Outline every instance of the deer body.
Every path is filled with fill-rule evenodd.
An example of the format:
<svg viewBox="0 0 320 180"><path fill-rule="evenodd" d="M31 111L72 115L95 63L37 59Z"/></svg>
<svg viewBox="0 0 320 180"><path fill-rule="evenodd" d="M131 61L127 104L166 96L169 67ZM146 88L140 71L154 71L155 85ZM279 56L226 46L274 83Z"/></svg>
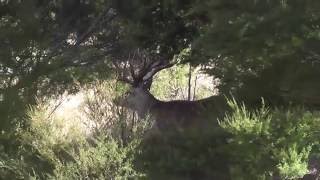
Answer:
<svg viewBox="0 0 320 180"><path fill-rule="evenodd" d="M183 129L187 128L200 127L205 127L209 124L213 125L217 125L217 119L223 117L227 109L227 106L225 98L221 96L214 96L204 99L196 101L186 101L182 100L172 101L161 101L157 99L148 91L142 88L134 88L124 100L121 104L126 107L130 108L138 113L139 117L144 117L148 114L154 119L157 127L161 130L165 130L173 128Z"/></svg>

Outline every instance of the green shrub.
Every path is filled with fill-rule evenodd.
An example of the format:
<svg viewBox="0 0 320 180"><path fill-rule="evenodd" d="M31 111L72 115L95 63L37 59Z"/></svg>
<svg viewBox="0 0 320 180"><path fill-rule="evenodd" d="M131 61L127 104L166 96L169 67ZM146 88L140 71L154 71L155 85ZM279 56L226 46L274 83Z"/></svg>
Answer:
<svg viewBox="0 0 320 180"><path fill-rule="evenodd" d="M135 171L132 164L135 149L139 142L140 135L132 136L130 140L125 144L111 133L102 131L107 129L103 128L99 129L99 133L88 134L79 121L58 118L52 114L52 110L47 104L38 103L38 105L29 108L28 115L28 120L29 124L28 128L17 128L15 132L11 132L12 136L8 136L9 133L5 133L8 137L1 136L1 143L3 138L9 143L14 140L16 142L14 147L7 150L10 146L0 144L0 179L133 179L139 178L144 175ZM133 133L143 134L143 129L136 129ZM118 126L110 126L109 128L118 128ZM118 132L118 129L110 130ZM138 123L136 127L141 127ZM9 151L14 149L14 153ZM114 121L119 123L119 120Z"/></svg>
<svg viewBox="0 0 320 180"><path fill-rule="evenodd" d="M122 144L126 144L135 139L142 137L146 129L150 128L150 122L146 119L141 119L133 112L114 103L117 99L121 99L124 93L128 88L127 86L119 82L109 80L111 81L97 81L92 85L88 87L84 88L85 96L81 109L86 121L89 125L93 136L104 134L110 136L117 141Z"/></svg>
<svg viewBox="0 0 320 180"><path fill-rule="evenodd" d="M9 137L2 137L1 142L8 141L15 142L11 144L0 145L0 179L44 179L47 173L53 173L53 166L50 162L50 160L43 156L35 149L29 144L23 143L17 136L14 131L14 135L10 135Z"/></svg>
<svg viewBox="0 0 320 180"><path fill-rule="evenodd" d="M122 109L113 110L114 106L111 102L110 91L99 91L106 94L87 101L102 109L95 108L91 112L94 118L106 109L112 114L104 114L103 118L93 119L98 125L93 134L87 135L78 121L71 121L53 116L47 106L41 103L37 106L31 107L28 113L29 124L28 128L18 128L12 133L0 132L0 179L179 179L233 179L237 180L256 179L269 179L278 175L281 179L297 179L308 172L308 161L312 155L319 156L319 128L320 116L319 112L312 112L305 109L292 107L287 109L281 108L270 109L263 105L255 110L247 109L244 105L240 105L233 101L229 103L233 111L220 123L220 127L208 127L211 132L205 134L196 131L181 133L168 133L145 135L145 131L149 128L148 121L135 119ZM105 126L106 119L113 124ZM104 107L100 104L106 102L111 103ZM113 116L113 112L119 113Z"/></svg>
<svg viewBox="0 0 320 180"><path fill-rule="evenodd" d="M25 160L23 156L15 156L11 154L6 153L2 148L0 151L0 179L36 179L36 178L38 175L34 172L32 170L28 164Z"/></svg>
<svg viewBox="0 0 320 180"><path fill-rule="evenodd" d="M226 116L224 120L220 122L221 128L213 127L207 127L212 130L210 134L201 135L200 132L179 134L163 132L160 136L150 137L146 139L140 144L136 161L136 167L147 175L147 179L233 179L237 180L258 179L271 179L277 177L284 179L298 179L308 173L308 161L311 155L315 153L319 153L318 146L318 137L320 118L319 112L311 112L303 108L292 107L288 109L281 108L275 109L269 109L264 104L259 108L255 110L249 110L244 106L231 101L230 105L233 111Z"/></svg>
<svg viewBox="0 0 320 180"><path fill-rule="evenodd" d="M158 135L152 136L147 138L140 144L135 165L138 170L143 172L147 175L147 179L204 179L228 179L229 175L228 165L229 163L229 159L228 154L225 153L227 134L223 132L212 131L209 135L208 133L204 136L198 131L194 131L191 133L187 132L183 133L179 133L175 132L171 133L163 132L160 136Z"/></svg>
<svg viewBox="0 0 320 180"><path fill-rule="evenodd" d="M317 152L316 145L318 144L317 133L319 128L320 116L319 112L311 112L302 108L276 109L268 109L263 103L262 107L255 111L250 111L246 109L244 105L239 105L234 101L228 101L233 110L232 114L228 115L220 125L233 136L229 141L229 150L232 161L232 169L233 177L238 177L235 179L246 179L250 178L259 179L265 179L274 176L281 176L282 179L296 179L305 175L308 171L308 160L312 149Z"/></svg>
<svg viewBox="0 0 320 180"><path fill-rule="evenodd" d="M70 154L73 158L73 161L65 162L59 161L54 172L54 175L50 177L53 179L117 179L129 179L141 177L142 175L134 170L132 163L132 151L135 147L137 143L132 141L128 147L122 147L118 145L116 141L108 138L101 137L97 139L90 143L85 142L78 146L77 148L70 152Z"/></svg>

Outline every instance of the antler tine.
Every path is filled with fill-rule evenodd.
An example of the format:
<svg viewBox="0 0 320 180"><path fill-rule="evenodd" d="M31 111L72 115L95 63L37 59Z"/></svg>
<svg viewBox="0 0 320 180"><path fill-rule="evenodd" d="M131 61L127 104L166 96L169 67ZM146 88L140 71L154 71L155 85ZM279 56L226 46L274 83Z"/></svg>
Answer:
<svg viewBox="0 0 320 180"><path fill-rule="evenodd" d="M139 61L142 62L138 65L140 65L139 69L137 73L136 79L138 84L144 83L152 79L153 76L158 72L162 70L170 67L174 65L174 63L169 63L169 62L159 58L160 57L152 58L148 55L150 54L144 54L145 52L138 50Z"/></svg>
<svg viewBox="0 0 320 180"><path fill-rule="evenodd" d="M120 61L118 61L114 63L115 67L119 70L118 73L118 78L119 80L130 84L133 86L138 86L142 85L143 86L152 79L153 76L158 72L162 70L170 67L174 65L174 63L170 63L169 61L166 61L157 57L154 58L152 57L144 51L139 50L141 49L137 49L131 53L129 53L126 60L125 61L121 61L120 60L121 64L117 63Z"/></svg>
<svg viewBox="0 0 320 180"><path fill-rule="evenodd" d="M142 79L144 80L142 81L147 81L151 79L156 73L164 69L172 67L174 64L175 63L166 62L163 60L157 60L156 62L151 65L150 66L150 67L147 72Z"/></svg>
<svg viewBox="0 0 320 180"><path fill-rule="evenodd" d="M124 71L126 65L124 64L123 66L125 67L121 67L121 64L119 65L118 61L113 61L113 64L116 69L117 75L117 79L124 82L129 84L133 84L133 81L129 79Z"/></svg>
<svg viewBox="0 0 320 180"><path fill-rule="evenodd" d="M139 52L140 57L139 58L140 61L142 61L142 67L140 67L140 69L138 71L139 78L142 79L142 78L146 73L148 71L150 64L150 60L149 62L148 56L142 54L142 52Z"/></svg>
<svg viewBox="0 0 320 180"><path fill-rule="evenodd" d="M143 59L143 65L142 69L146 69L147 65L148 58L147 57L143 58L145 57L141 58Z"/></svg>
<svg viewBox="0 0 320 180"><path fill-rule="evenodd" d="M133 54L132 58L130 53L129 52L128 59L128 63L130 72L133 79L134 81L136 78L136 77L134 69L135 68L133 64L133 60L135 56L135 54Z"/></svg>

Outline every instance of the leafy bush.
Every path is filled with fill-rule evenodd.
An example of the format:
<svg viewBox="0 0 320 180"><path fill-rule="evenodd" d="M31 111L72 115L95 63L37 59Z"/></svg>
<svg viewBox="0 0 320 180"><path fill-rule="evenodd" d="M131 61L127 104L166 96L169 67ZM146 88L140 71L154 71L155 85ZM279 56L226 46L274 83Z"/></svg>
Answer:
<svg viewBox="0 0 320 180"><path fill-rule="evenodd" d="M220 123L220 127L208 127L210 131L204 135L198 131L186 131L182 133L165 133L144 135L149 126L146 120L131 119L133 114L117 107L112 102L114 85L108 86L102 83L100 87L96 86L95 96L87 99L86 103L93 107L85 112L91 114L90 119L97 124L94 133L88 135L79 121L71 121L53 116L49 107L45 104L40 103L36 106L30 107L28 114L29 124L28 128L18 128L13 133L0 133L0 179L179 179L269 179L273 177L279 177L283 179L296 179L308 173L310 168L308 162L311 156L319 156L319 126L320 116L319 112L312 112L305 109L292 107L288 109L280 108L271 109L262 104L262 107L255 110L248 109L244 106L233 101L229 103L233 111ZM112 122L110 126L107 122Z"/></svg>
<svg viewBox="0 0 320 180"><path fill-rule="evenodd" d="M54 166L52 163L51 159L47 159L47 157L42 155L38 150L33 148L31 144L28 144L20 140L14 138L20 138L18 137L10 137L5 141L16 141L14 145L0 145L0 179L45 179L47 173L52 173Z"/></svg>
<svg viewBox="0 0 320 180"><path fill-rule="evenodd" d="M311 156L319 153L318 144L318 132L320 120L320 114L317 112L311 112L303 108L292 107L288 109L269 109L264 104L259 108L255 110L249 110L244 105L240 105L231 100L230 105L233 111L226 116L224 120L220 122L221 128L213 127L207 127L212 129L211 134L201 135L201 132L179 134L175 133L163 133L159 136L146 139L141 143L139 153L136 161L136 167L141 171L147 174L148 179L233 179L237 180L256 179L269 179L277 177L281 179L298 179L309 173L309 166L308 162Z"/></svg>
<svg viewBox="0 0 320 180"><path fill-rule="evenodd" d="M54 172L54 175L50 177L53 179L125 179L142 177L143 175L135 171L132 164L132 152L135 148L137 142L132 142L128 147L122 147L118 145L116 141L103 137L97 139L92 142L94 145L87 142L83 143L76 148L69 152L73 159L72 161L66 162L59 161Z"/></svg>
<svg viewBox="0 0 320 180"><path fill-rule="evenodd" d="M114 100L118 98L122 98L123 94L129 88L123 84L116 81L98 81L94 83L94 84L83 89L86 95L81 109L86 120L87 125L91 130L93 135L106 134L116 139L119 143L126 144L133 140L137 138L141 138L147 128L148 129L150 126L150 122L146 119L139 119L137 115L133 112L114 103Z"/></svg>
<svg viewBox="0 0 320 180"><path fill-rule="evenodd" d="M211 133L205 133L205 135L201 132L196 130L181 132L164 132L159 135L150 136L142 141L137 152L136 168L147 175L147 179L192 179L229 179L229 169L228 171L229 158L226 152L226 147L228 134L213 127Z"/></svg>
<svg viewBox="0 0 320 180"><path fill-rule="evenodd" d="M32 168L30 168L30 167L24 158L24 156L16 156L8 153L2 149L0 149L0 179L36 179L37 176L35 172L34 173Z"/></svg>
<svg viewBox="0 0 320 180"><path fill-rule="evenodd" d="M58 118L52 114L52 110L48 104L39 102L37 106L30 107L28 113L28 120L29 124L28 128L17 128L11 137L6 137L7 141L16 140L14 152L10 152L10 150L6 150L9 146L0 146L0 179L123 179L138 178L144 175L134 170L132 163L135 148L139 143L140 136L133 136L125 145L121 140L104 130L109 130L113 132L118 132L118 126L110 126L106 128L99 128L99 133L88 134L87 131L80 121ZM94 119L101 123L109 119ZM118 116L114 116L115 124L120 120L115 120ZM123 129L126 131L131 131L131 129ZM141 127L137 123L136 127ZM113 105L108 108L114 108Z"/></svg>
<svg viewBox="0 0 320 180"><path fill-rule="evenodd" d="M308 173L308 162L312 149L315 153L318 142L317 133L319 128L320 116L319 112L311 112L301 108L277 109L269 109L263 103L261 108L253 112L246 109L244 105L239 105L234 101L228 101L233 110L232 114L228 115L220 125L233 136L229 141L229 151L232 161L232 176L241 179L255 178L256 179L265 179L271 176L279 176L283 179L296 179Z"/></svg>

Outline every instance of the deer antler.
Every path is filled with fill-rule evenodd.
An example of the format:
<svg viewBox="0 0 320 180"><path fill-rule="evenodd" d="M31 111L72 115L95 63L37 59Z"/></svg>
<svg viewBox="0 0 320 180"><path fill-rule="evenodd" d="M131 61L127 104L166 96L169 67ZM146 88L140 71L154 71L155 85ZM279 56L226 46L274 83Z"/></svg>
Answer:
<svg viewBox="0 0 320 180"><path fill-rule="evenodd" d="M142 80L144 81L148 81L149 80L158 72L164 69L172 67L175 64L173 63L163 63L163 61L158 61L154 63L148 68L148 69L147 73L143 76Z"/></svg>
<svg viewBox="0 0 320 180"><path fill-rule="evenodd" d="M174 63L168 61L163 59L158 56L154 56L151 59L151 55L145 52L138 49L133 52L134 53L129 53L128 58L123 61L119 60L117 61L113 61L113 63L118 73L118 78L119 80L132 85L133 86L137 87L138 86L144 86L146 83L151 81L153 76L158 72L162 70L170 67L174 65Z"/></svg>
<svg viewBox="0 0 320 180"><path fill-rule="evenodd" d="M126 57L125 61L123 57L111 60L114 66L115 70L116 68L117 78L118 80L132 85L134 84L135 74L132 67L133 67L133 63L132 65L130 58L131 60L131 54L129 54L127 58Z"/></svg>

